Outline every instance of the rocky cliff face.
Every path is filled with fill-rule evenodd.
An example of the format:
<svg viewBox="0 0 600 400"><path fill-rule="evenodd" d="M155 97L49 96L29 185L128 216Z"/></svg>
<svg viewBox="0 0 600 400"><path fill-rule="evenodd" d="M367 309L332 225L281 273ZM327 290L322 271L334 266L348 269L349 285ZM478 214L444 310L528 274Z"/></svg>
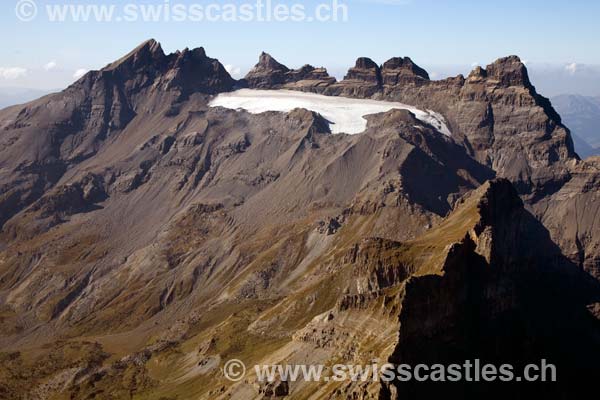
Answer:
<svg viewBox="0 0 600 400"><path fill-rule="evenodd" d="M418 66L408 57L395 57L385 62L382 67L382 84L389 87L401 84L414 84L425 83L430 80L428 73L423 69Z"/></svg>
<svg viewBox="0 0 600 400"><path fill-rule="evenodd" d="M275 87L311 91L328 95L393 100L442 113L449 123L455 140L463 145L469 154L481 163L497 171L498 175L510 179L521 193L535 199L553 192L570 178L569 169L563 166L566 161L577 158L568 129L562 123L560 117L552 107L549 100L538 94L529 79L526 68L517 56L501 58L484 69L477 66L467 78L460 76L439 81L430 81L427 73L408 58L393 58L384 63L381 67L368 58L359 58L355 66L349 70L343 81L330 83L320 81L319 85L290 84Z"/></svg>
<svg viewBox="0 0 600 400"><path fill-rule="evenodd" d="M440 394L415 386L402 387L374 382L324 385L279 380L271 386L258 383L253 375L235 385L225 380L220 370L226 359L239 358L247 363L367 363L376 358L395 362L449 360L473 355L520 360L546 355L565 366L569 378L557 393L570 395L582 368L595 373L593 360L597 354L598 279L597 165L576 159L568 132L547 100L536 93L519 58L507 57L464 76L435 82L408 58L393 58L382 66L362 57L340 83L311 65L292 71L265 54L244 80L236 81L200 48L165 55L157 42L149 41L100 71L93 71L64 91L0 113L0 392L11 398L49 398L57 393L74 399L91 397L220 398L264 398L277 393L294 398L389 398L396 394ZM302 90L324 94L394 100L442 113L452 128L450 139L403 109L369 116L366 131L357 135L332 135L323 116L307 110L255 114L207 106L213 95L239 87Z"/></svg>
<svg viewBox="0 0 600 400"><path fill-rule="evenodd" d="M596 339L589 335L597 322L588 312L589 305L598 302L599 285L561 254L560 248L553 243L544 227L526 210L512 185L506 180L488 182L465 198L446 222L450 224L468 209L476 209L477 221L463 239L451 244L439 271L412 278L408 283L402 303L398 344L389 359L394 364L450 364L479 359L482 363L511 364L519 374L527 364L551 359L563 376L560 382L551 387L540 385L498 385L491 394L485 384L423 384L416 381L382 386L383 398L412 398L445 395L476 399L483 395L499 399L507 396L544 394L553 397L567 396L575 392L584 393L595 368L594 357L589 357L587 349L597 348ZM559 300L551 293L562 293Z"/></svg>

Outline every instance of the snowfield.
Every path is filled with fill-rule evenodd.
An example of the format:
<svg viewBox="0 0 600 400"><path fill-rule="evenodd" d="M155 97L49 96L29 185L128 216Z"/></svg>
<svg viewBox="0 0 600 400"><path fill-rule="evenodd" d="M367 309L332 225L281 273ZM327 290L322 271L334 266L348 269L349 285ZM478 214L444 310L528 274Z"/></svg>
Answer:
<svg viewBox="0 0 600 400"><path fill-rule="evenodd" d="M420 120L431 125L444 135L452 136L443 116L430 110L425 111L403 103L363 99L356 99L332 96L328 96L289 90L264 90L242 89L237 91L219 94L208 106L213 107L222 107L232 109L242 109L254 114L270 111L288 112L296 108L302 108L317 112L330 122L330 128L333 133L357 134L365 131L367 124L366 115L386 112L392 109L402 109L410 111Z"/></svg>

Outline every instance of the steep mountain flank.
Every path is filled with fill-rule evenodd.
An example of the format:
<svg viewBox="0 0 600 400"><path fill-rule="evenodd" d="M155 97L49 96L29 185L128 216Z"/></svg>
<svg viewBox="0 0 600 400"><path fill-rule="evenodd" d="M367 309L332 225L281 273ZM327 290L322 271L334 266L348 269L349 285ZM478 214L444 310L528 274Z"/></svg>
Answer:
<svg viewBox="0 0 600 400"><path fill-rule="evenodd" d="M231 89L235 83L218 61L208 58L202 48L180 52L166 56L157 42L151 40L142 44L127 55L99 71L92 71L62 92L44 97L34 102L0 111L0 128L2 132L0 146L0 188L0 227L12 216L36 200L60 180L69 169L93 157L108 143L117 140L128 126L135 126L151 118L159 119L168 118L169 114L177 113L178 104L192 94L199 95L214 93Z"/></svg>
<svg viewBox="0 0 600 400"><path fill-rule="evenodd" d="M562 187L556 193L541 200L532 207L533 211L550 232L552 238L563 250L563 254L569 258L575 265L600 279L600 236L598 232L600 225L600 160L596 157L583 161L573 162L571 169L572 179Z"/></svg>
<svg viewBox="0 0 600 400"><path fill-rule="evenodd" d="M389 360L395 364L462 364L467 360L500 365L507 363L515 367L515 376L520 376L525 365L545 359L555 365L561 376L557 384L493 384L494 392L490 393L488 384L428 382L396 382L382 389L383 398L413 398L446 395L468 398L519 396L543 394L555 398L586 392L598 371L595 360L600 349L597 335L593 333L597 328L599 321L588 311L598 305L600 284L563 256L544 228L523 206L515 191L508 181L495 181L484 185L472 193L438 229L445 233L455 220L475 212L479 219L461 241L451 244L441 268L413 278L407 284L400 315L399 342Z"/></svg>

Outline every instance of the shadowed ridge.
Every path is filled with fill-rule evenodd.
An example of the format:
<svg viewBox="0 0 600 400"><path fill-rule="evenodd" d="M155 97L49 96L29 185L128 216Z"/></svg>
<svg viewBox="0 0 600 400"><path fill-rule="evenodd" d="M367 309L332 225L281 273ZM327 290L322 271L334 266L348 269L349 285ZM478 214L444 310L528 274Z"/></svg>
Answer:
<svg viewBox="0 0 600 400"><path fill-rule="evenodd" d="M498 179L487 183L464 198L462 202L440 227L439 235L447 235L455 227L463 227L463 239L449 245L440 270L412 278L408 283L402 305L398 345L389 360L394 364L464 364L466 360L480 359L482 364L492 363L497 366L506 363L514 366L515 376L519 376L525 365L545 359L556 366L559 379L557 383L500 384L490 393L490 383L461 381L450 384L442 382L396 382L382 387L381 398L385 399L423 396L427 398L450 395L468 399L480 398L485 391L486 397L494 399L544 394L554 399L572 393L585 393L587 383L591 385L598 373L597 359L600 354L600 342L594 334L598 328L598 320L592 317L587 306L600 300L600 285L567 260L550 238L546 229L525 209L514 188L507 180ZM436 232L425 234L435 238Z"/></svg>

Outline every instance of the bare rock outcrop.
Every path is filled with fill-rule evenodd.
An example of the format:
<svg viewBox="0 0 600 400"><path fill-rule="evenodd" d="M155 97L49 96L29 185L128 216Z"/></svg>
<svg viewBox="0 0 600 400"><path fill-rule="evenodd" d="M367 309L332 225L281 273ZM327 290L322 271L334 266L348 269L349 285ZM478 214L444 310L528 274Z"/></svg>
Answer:
<svg viewBox="0 0 600 400"><path fill-rule="evenodd" d="M429 76L427 72L416 64L408 57L394 57L384 63L381 69L382 80L382 84L388 86L425 83L425 82L429 81Z"/></svg>
<svg viewBox="0 0 600 400"><path fill-rule="evenodd" d="M259 61L241 82L241 85L256 89L274 89L283 88L303 90L315 90L317 87L326 86L337 81L332 77L328 75L326 68L316 68L310 65L305 65L297 70L292 70L277 61L270 55L264 52L259 56Z"/></svg>

